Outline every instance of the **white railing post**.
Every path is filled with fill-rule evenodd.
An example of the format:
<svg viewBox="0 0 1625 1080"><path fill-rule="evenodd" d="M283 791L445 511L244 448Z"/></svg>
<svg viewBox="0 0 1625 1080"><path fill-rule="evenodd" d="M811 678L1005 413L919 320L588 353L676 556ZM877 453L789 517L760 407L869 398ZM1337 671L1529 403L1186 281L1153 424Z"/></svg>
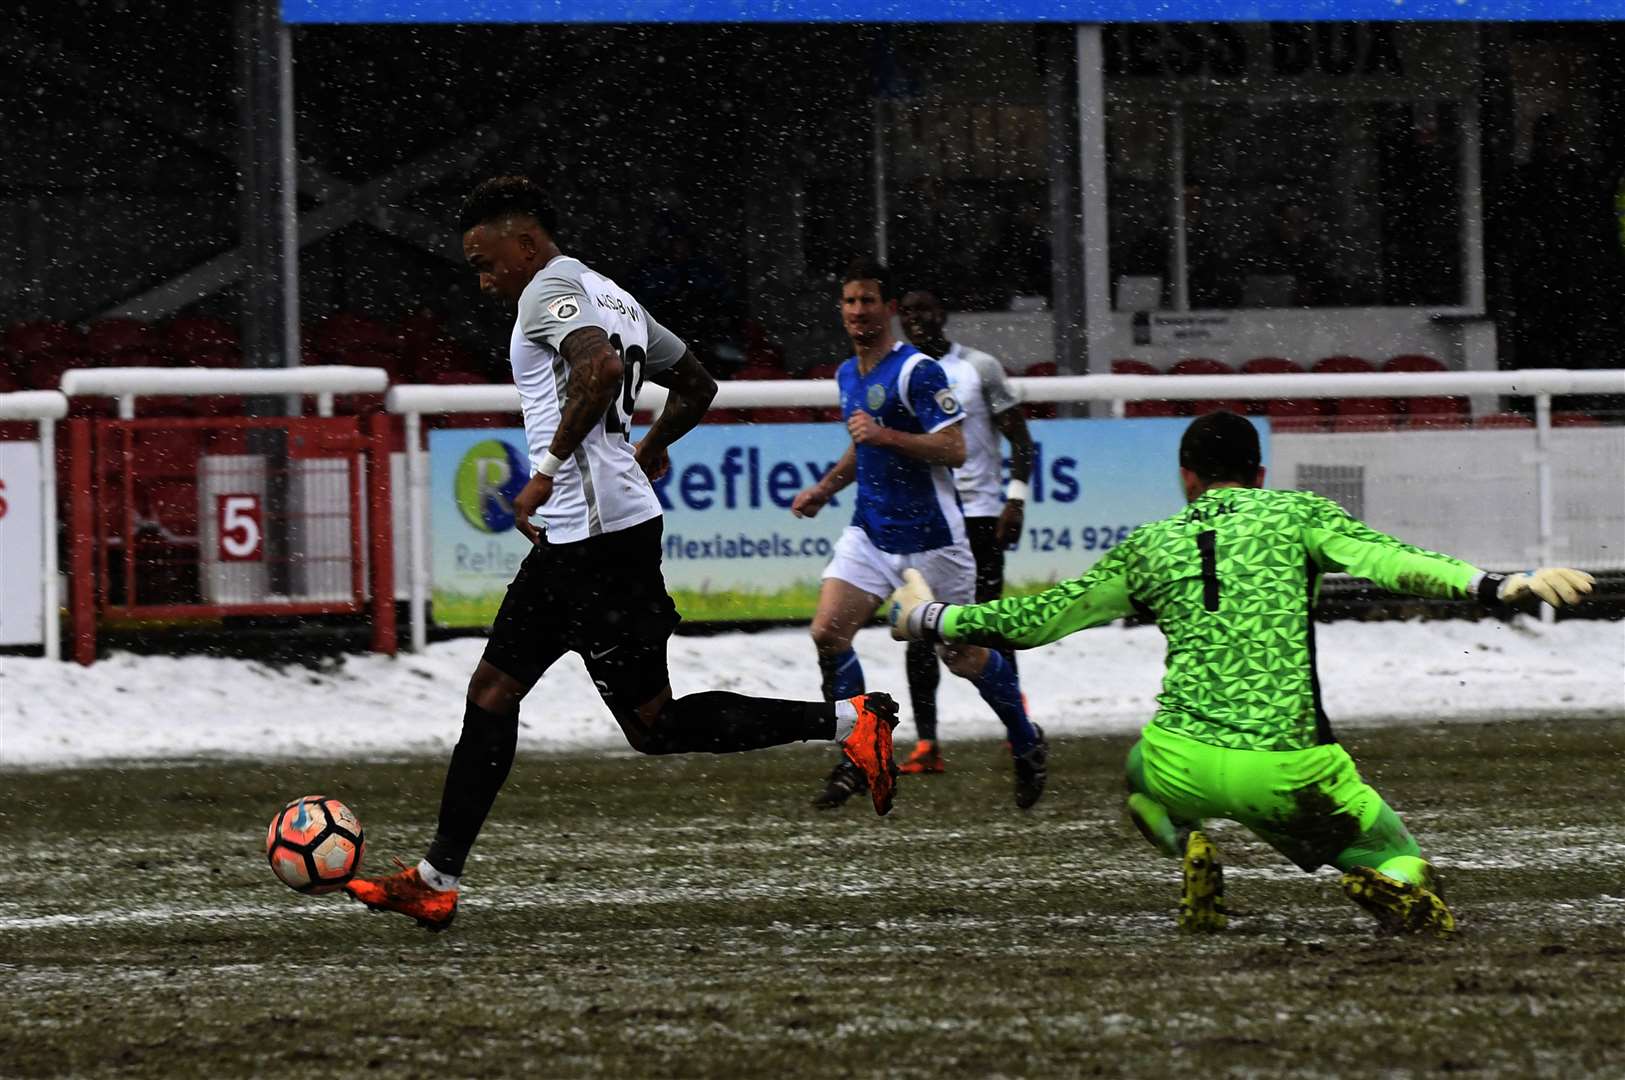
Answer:
<svg viewBox="0 0 1625 1080"><path fill-rule="evenodd" d="M38 422L41 451L41 506L43 557L42 588L42 607L44 656L54 662L61 659L61 617L59 597L57 534L58 528L55 436L57 420L42 417Z"/></svg>
<svg viewBox="0 0 1625 1080"><path fill-rule="evenodd" d="M316 394L317 417L328 418L334 416L334 396L330 391Z"/></svg>
<svg viewBox="0 0 1625 1080"><path fill-rule="evenodd" d="M409 588L410 649L417 654L426 649L427 629L426 617L427 589L426 533L423 517L425 511L427 479L421 444L422 413L412 411L405 414L407 513L407 547Z"/></svg>
<svg viewBox="0 0 1625 1080"><path fill-rule="evenodd" d="M1554 500L1551 457L1552 395L1544 392L1535 395L1535 438L1536 490L1538 514L1536 566L1549 566L1553 564ZM1541 621L1548 623L1555 622L1555 609L1548 605L1540 605Z"/></svg>

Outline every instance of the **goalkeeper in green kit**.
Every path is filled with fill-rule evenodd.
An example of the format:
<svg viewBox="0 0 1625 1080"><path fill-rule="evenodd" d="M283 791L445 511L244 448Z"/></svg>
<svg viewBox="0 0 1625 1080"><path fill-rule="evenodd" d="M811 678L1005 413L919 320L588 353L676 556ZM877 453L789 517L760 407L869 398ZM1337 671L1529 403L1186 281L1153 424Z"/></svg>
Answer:
<svg viewBox="0 0 1625 1080"><path fill-rule="evenodd" d="M1185 865L1179 925L1190 931L1219 931L1226 923L1220 860L1201 827L1208 817L1238 821L1308 872L1328 863L1343 871L1342 890L1390 932L1452 932L1455 919L1439 897L1433 870L1399 817L1359 775L1321 709L1312 614L1322 573L1342 571L1397 591L1437 598L1474 598L1495 609L1534 596L1556 607L1575 604L1594 584L1584 572L1554 567L1502 576L1371 530L1324 497L1300 491L1264 490L1258 435L1248 420L1220 411L1195 419L1183 435L1178 464L1189 506L1170 517L1143 525L1083 575L1035 595L965 606L935 603L921 578L910 571L889 605L894 637L990 647L1036 647L1131 614L1155 620L1167 640L1166 669L1157 711L1126 759L1127 813L1150 842Z"/></svg>

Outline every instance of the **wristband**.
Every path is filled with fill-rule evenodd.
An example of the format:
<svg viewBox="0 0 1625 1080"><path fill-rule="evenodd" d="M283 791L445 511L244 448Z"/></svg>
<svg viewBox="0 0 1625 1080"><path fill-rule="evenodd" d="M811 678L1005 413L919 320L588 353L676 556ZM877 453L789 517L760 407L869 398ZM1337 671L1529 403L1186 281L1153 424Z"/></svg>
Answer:
<svg viewBox="0 0 1625 1080"><path fill-rule="evenodd" d="M555 476L564 463L563 459L559 458L549 451L544 456L537 467L537 472L541 475L551 477Z"/></svg>
<svg viewBox="0 0 1625 1080"><path fill-rule="evenodd" d="M907 628L909 638L933 642L941 642L940 627L942 617L948 605L942 602L930 602L918 606L909 613Z"/></svg>
<svg viewBox="0 0 1625 1080"><path fill-rule="evenodd" d="M1018 501L1025 502L1030 500L1031 489L1027 481L1013 479L1007 484L1006 501Z"/></svg>
<svg viewBox="0 0 1625 1080"><path fill-rule="evenodd" d="M1477 584L1476 593L1478 601L1486 607L1496 607L1502 604L1500 593L1502 587L1507 579L1507 575L1486 572L1481 575Z"/></svg>

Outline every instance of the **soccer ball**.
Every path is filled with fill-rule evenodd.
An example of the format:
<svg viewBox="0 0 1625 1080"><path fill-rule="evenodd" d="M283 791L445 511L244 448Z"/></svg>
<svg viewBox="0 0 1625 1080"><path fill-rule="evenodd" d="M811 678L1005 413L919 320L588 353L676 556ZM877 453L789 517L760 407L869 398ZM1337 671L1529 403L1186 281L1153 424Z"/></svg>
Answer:
<svg viewBox="0 0 1625 1080"><path fill-rule="evenodd" d="M358 818L347 806L335 799L319 795L308 795L289 802L271 821L266 838L266 852L270 866L279 879L298 892L309 894L327 893L340 888L360 870L364 848L364 833Z"/></svg>

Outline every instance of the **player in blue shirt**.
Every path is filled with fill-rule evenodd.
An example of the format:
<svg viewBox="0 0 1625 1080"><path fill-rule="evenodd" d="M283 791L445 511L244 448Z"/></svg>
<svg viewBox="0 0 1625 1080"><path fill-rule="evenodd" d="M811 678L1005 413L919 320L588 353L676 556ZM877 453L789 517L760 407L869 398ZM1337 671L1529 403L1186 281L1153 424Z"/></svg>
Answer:
<svg viewBox="0 0 1625 1080"><path fill-rule="evenodd" d="M892 327L898 302L885 267L859 260L844 275L841 300L842 321L856 352L837 372L843 413L853 444L821 481L797 494L791 509L796 516L813 517L839 491L857 481L854 521L844 531L825 570L812 628L827 701L861 694L864 676L851 642L911 565L922 572L939 598L945 589L966 602L973 596L976 570L951 472L965 461L964 413L937 362L911 345L898 342ZM1014 666L997 653L981 647L955 646L938 650L951 672L970 680L1007 728L1013 754L1017 805L1026 809L1039 800L1047 777L1047 745L1040 730L1029 722ZM832 809L865 788L864 774L838 764L813 804Z"/></svg>

